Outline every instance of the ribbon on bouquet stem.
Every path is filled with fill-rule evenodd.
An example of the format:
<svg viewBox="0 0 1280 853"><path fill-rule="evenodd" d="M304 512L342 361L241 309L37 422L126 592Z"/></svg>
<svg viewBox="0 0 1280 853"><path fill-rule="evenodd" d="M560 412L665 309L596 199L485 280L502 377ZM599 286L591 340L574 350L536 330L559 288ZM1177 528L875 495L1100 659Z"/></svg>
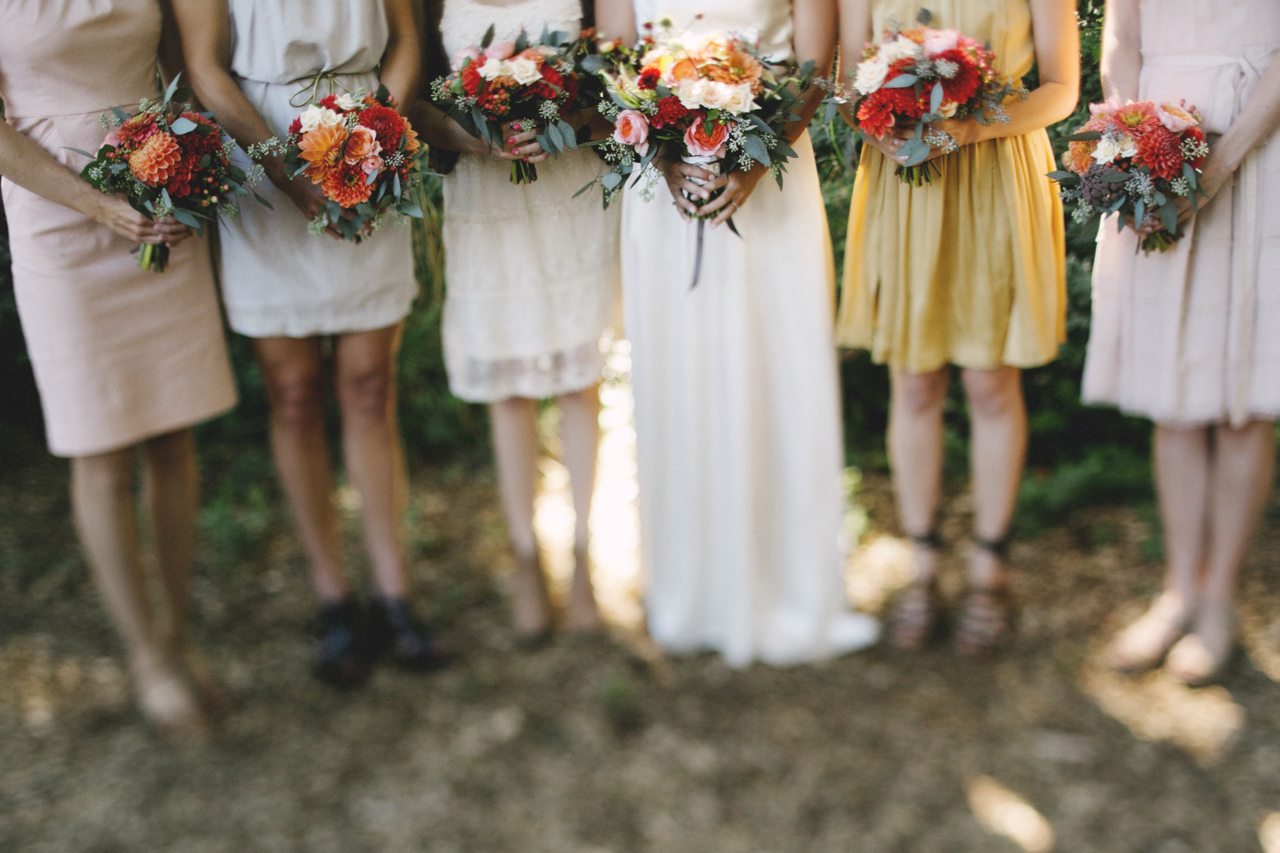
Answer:
<svg viewBox="0 0 1280 853"><path fill-rule="evenodd" d="M690 290L696 289L700 281L703 264L707 218L699 214L697 218L697 230L695 264ZM681 158L685 164L698 166L716 175L721 175L722 165L719 158L712 156L699 156L687 155ZM708 202L712 199L704 201L698 199L685 192L685 197L699 206ZM690 178L691 183L703 185L698 179Z"/></svg>

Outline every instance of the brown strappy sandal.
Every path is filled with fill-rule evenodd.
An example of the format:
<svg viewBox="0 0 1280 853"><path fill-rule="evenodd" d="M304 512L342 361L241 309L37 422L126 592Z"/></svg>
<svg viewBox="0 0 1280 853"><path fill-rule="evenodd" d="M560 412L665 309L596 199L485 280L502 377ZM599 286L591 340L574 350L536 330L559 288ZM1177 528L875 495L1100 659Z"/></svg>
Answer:
<svg viewBox="0 0 1280 853"><path fill-rule="evenodd" d="M918 651L923 649L937 636L941 612L936 569L928 578L917 579L902 591L895 601L890 619L890 643L896 648L903 651ZM907 534L907 539L917 547L939 553L946 545L936 527L926 534Z"/></svg>
<svg viewBox="0 0 1280 853"><path fill-rule="evenodd" d="M956 650L963 655L974 657L990 654L1007 639L1012 630L1013 605L1006 580L1002 578L993 584L984 586L970 586L956 626L955 641ZM1001 563L1007 566L1011 538L1006 536L996 541L975 537L973 545L999 559Z"/></svg>

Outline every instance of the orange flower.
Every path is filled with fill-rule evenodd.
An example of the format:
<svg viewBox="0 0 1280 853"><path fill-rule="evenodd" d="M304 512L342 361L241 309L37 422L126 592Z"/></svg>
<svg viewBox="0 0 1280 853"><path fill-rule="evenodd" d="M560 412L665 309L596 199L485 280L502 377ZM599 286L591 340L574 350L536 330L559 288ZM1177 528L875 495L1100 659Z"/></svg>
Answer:
<svg viewBox="0 0 1280 853"><path fill-rule="evenodd" d="M348 132L341 124L336 126L321 126L306 134L299 141L300 157L308 163L307 173L315 185L323 184L334 169L343 162Z"/></svg>
<svg viewBox="0 0 1280 853"><path fill-rule="evenodd" d="M181 160L181 150L176 140L168 133L157 133L152 136L139 148L129 156L129 166L133 175L149 187L158 187L164 185L173 177Z"/></svg>
<svg viewBox="0 0 1280 853"><path fill-rule="evenodd" d="M699 77L697 65L690 59L685 58L679 61L671 70L671 77L676 81L695 80Z"/></svg>
<svg viewBox="0 0 1280 853"><path fill-rule="evenodd" d="M410 126L406 126L404 138L404 150L410 154L416 154L421 148L421 144L418 133Z"/></svg>
<svg viewBox="0 0 1280 853"><path fill-rule="evenodd" d="M323 190L326 196L343 208L353 208L369 199L373 190L373 185L368 183L368 176L359 163L353 164L339 162L336 166L330 169L323 182Z"/></svg>
<svg viewBox="0 0 1280 853"><path fill-rule="evenodd" d="M381 149L376 132L368 127L358 126L352 130L346 145L346 154L345 161L349 164L357 163L369 157L380 153Z"/></svg>

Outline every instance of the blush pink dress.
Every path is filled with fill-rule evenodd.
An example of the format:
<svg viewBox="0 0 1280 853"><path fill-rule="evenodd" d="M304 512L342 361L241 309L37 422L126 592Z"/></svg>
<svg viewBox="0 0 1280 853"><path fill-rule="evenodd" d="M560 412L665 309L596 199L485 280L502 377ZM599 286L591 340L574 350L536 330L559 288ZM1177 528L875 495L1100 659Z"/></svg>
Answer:
<svg viewBox="0 0 1280 853"><path fill-rule="evenodd" d="M1197 216L1174 251L1142 255L1132 229L1118 232L1113 218L1102 223L1094 272L1093 323L1084 380L1085 401L1108 405L1170 425L1199 426L1280 418L1280 173L1280 134L1273 133L1248 156L1233 178ZM1280 60L1280 4L1274 0L1243 0L1213 4L1192 0L1143 0L1140 7L1142 64L1139 98L1194 104L1202 112L1209 135L1224 134L1250 107L1250 98L1269 67Z"/></svg>
<svg viewBox="0 0 1280 853"><path fill-rule="evenodd" d="M194 424L230 409L236 402L207 244L194 238L174 248L168 272L160 274L139 270L130 242L75 211L28 192L5 179L2 195L9 229L18 310L41 397L50 451L59 456L84 456L111 451ZM130 106L156 94L157 48L162 28L158 0L8 0L0 6L0 92L8 123L77 173L86 159L70 149L97 150L105 134L98 117L113 106Z"/></svg>

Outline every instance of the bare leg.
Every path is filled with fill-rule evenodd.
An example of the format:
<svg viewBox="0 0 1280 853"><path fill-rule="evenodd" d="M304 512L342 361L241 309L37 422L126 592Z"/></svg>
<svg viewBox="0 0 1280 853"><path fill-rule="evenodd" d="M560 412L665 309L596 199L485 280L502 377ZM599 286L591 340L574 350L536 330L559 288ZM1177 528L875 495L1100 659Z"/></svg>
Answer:
<svg viewBox="0 0 1280 853"><path fill-rule="evenodd" d="M972 422L971 453L971 477L973 482L975 547L969 561L969 592L957 630L956 641L959 651L966 654L980 654L993 650L1008 633L1007 569L1004 550L1007 542L1026 456L1028 427L1019 369L1003 367L991 370L965 369L963 376Z"/></svg>
<svg viewBox="0 0 1280 853"><path fill-rule="evenodd" d="M74 459L72 463L72 499L77 530L99 589L129 657L142 710L150 718L170 731L191 734L202 730L207 725L194 694L159 641L156 622L150 602L140 546L133 492L133 449Z"/></svg>
<svg viewBox="0 0 1280 853"><path fill-rule="evenodd" d="M1212 679L1228 661L1235 639L1234 603L1239 574L1248 546L1269 498L1275 474L1275 428L1272 422L1254 422L1240 428L1221 426L1216 431L1208 511L1209 531L1204 575L1192 633L1182 639L1169 654L1169 670L1178 678L1192 685Z"/></svg>
<svg viewBox="0 0 1280 853"><path fill-rule="evenodd" d="M271 437L276 466L295 520L302 546L311 566L313 582L318 595L327 603L335 603L346 597L348 588L341 564L338 520L333 501L333 477L324 422L323 359L319 339L258 339L255 344L271 406Z"/></svg>
<svg viewBox="0 0 1280 853"><path fill-rule="evenodd" d="M591 576L590 547L590 523L592 504L595 491L599 436L600 397L598 385L583 391L560 397L557 402L561 408L563 460L569 471L576 520L574 549L575 570L566 611L566 626L570 631L589 632L600 628L600 618Z"/></svg>
<svg viewBox="0 0 1280 853"><path fill-rule="evenodd" d="M988 543L998 543L1008 537L1025 462L1028 439L1027 416L1022 391L1020 370L1005 367L993 370L964 370L963 376L972 422L971 457L976 537ZM1002 557L989 549L977 548L970 563L970 583L977 588L988 589L997 587L1004 583L1005 566Z"/></svg>
<svg viewBox="0 0 1280 853"><path fill-rule="evenodd" d="M337 394L342 412L343 445L348 471L361 496L363 531L377 589L384 599L404 599L408 591L407 554L403 529L407 500L407 480L396 414L396 359L400 338L400 325L389 328L341 336L337 343Z"/></svg>
<svg viewBox="0 0 1280 853"><path fill-rule="evenodd" d="M537 435L537 402L529 399L515 398L492 404L491 409L491 429L503 506L508 532L517 561L515 584L514 618L518 633L525 639L541 638L551 627L551 613L538 553L538 545L533 525L534 502L536 493L539 446Z"/></svg>
<svg viewBox="0 0 1280 853"><path fill-rule="evenodd" d="M935 617L932 584L936 574L939 555L934 535L940 501L943 458L943 409L951 374L946 368L927 374L894 373L893 379L888 443L900 525L912 541L913 585L903 597L894 614L893 643L902 648L919 648L927 639Z"/></svg>
<svg viewBox="0 0 1280 853"><path fill-rule="evenodd" d="M1212 468L1208 429L1184 429L1157 424L1154 434L1153 452L1156 485L1166 551L1166 572L1163 591L1143 615L1119 635L1109 650L1110 663L1121 670L1138 671L1158 666L1170 649L1186 631L1199 600L1199 576L1205 559L1207 506Z"/></svg>
<svg viewBox="0 0 1280 853"><path fill-rule="evenodd" d="M225 703L224 692L200 657L191 648L188 632L191 574L195 548L199 493L198 469L193 431L188 429L150 439L142 446L144 497L153 534L165 608L158 638L173 659L184 663L205 703L211 710L221 710Z"/></svg>

